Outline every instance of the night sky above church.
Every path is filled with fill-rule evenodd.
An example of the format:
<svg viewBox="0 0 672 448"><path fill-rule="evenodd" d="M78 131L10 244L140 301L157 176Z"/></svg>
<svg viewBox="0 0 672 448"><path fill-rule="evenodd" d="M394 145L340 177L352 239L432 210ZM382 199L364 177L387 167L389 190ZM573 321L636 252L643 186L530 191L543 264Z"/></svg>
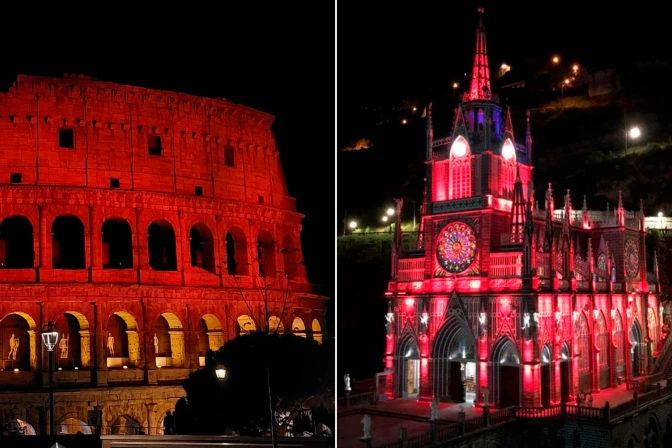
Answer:
<svg viewBox="0 0 672 448"><path fill-rule="evenodd" d="M577 63L592 67L617 67L634 61L667 59L671 50L662 48L666 33L662 16L649 8L614 8L612 3L601 7L592 3L554 7L544 4L464 2L441 6L421 0L396 7L381 3L352 6L342 5L339 9L339 38L338 125L337 140L339 148L367 135L369 123L360 118L364 107L394 108L404 101L419 102L416 128L424 128L426 121L421 118L422 107L429 101L451 96L453 81L466 87L472 66L474 47L474 30L478 22L477 8L483 5L491 74L505 62L514 68L547 61L555 54L560 55L563 64ZM361 150L358 154L339 154L338 203L339 226L347 209L348 216L357 217L385 207L397 196L416 196L420 200L422 173L409 175L410 163L422 165L424 147L417 148L417 138L406 140L403 134L395 134L393 141L385 147L385 156ZM417 156L405 154L414 143ZM435 126L435 138L444 137ZM451 122L452 108L444 121Z"/></svg>

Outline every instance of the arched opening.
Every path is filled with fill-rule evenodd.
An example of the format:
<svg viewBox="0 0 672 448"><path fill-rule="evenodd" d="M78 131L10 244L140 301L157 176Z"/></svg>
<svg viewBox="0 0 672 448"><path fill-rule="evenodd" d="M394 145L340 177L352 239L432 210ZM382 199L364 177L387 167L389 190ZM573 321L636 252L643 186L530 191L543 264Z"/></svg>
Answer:
<svg viewBox="0 0 672 448"><path fill-rule="evenodd" d="M400 377L399 388L399 396L404 397L408 397L419 393L420 379L420 354L417 342L412 336L407 335L404 340L400 343L398 355L399 379Z"/></svg>
<svg viewBox="0 0 672 448"><path fill-rule="evenodd" d="M151 223L148 229L148 240L149 264L152 269L158 271L177 271L176 242L175 233L172 226L166 220L159 220Z"/></svg>
<svg viewBox="0 0 672 448"><path fill-rule="evenodd" d="M252 332L257 331L257 329L253 319L247 315L242 315L237 318L236 323L236 332L238 336L241 336Z"/></svg>
<svg viewBox="0 0 672 448"><path fill-rule="evenodd" d="M212 233L208 227L200 223L193 226L190 230L190 244L191 266L201 268L212 273L216 273L215 266L214 245Z"/></svg>
<svg viewBox="0 0 672 448"><path fill-rule="evenodd" d="M72 311L68 311L56 317L55 322L56 329L60 334L58 343L55 349L56 367L60 370L71 370L75 368L90 367L90 334L88 321L84 315L78 312ZM47 353L43 352L46 360Z"/></svg>
<svg viewBox="0 0 672 448"><path fill-rule="evenodd" d="M0 268L21 269L34 267L34 255L33 228L31 223L25 216L15 216L3 220L0 224Z"/></svg>
<svg viewBox="0 0 672 448"><path fill-rule="evenodd" d="M649 443L649 446L654 447L660 447L661 438L660 435L660 430L658 422L654 417L650 417L647 425L646 426L646 439Z"/></svg>
<svg viewBox="0 0 672 448"><path fill-rule="evenodd" d="M284 326L281 320L278 316L271 316L270 315L268 324L269 332L270 333L277 333L282 334L284 331Z"/></svg>
<svg viewBox="0 0 672 448"><path fill-rule="evenodd" d="M652 307L648 307L647 314L647 332L649 344L649 353L652 357L656 352L656 345L659 339L658 335L659 331L659 326L657 322L657 318L656 313Z"/></svg>
<svg viewBox="0 0 672 448"><path fill-rule="evenodd" d="M8 433L11 435L36 435L36 431L32 425L20 419L13 419L9 421L8 428Z"/></svg>
<svg viewBox="0 0 672 448"><path fill-rule="evenodd" d="M514 406L520 406L521 385L520 362L520 356L518 350L513 342L509 338L501 339L493 352L493 361L495 369L495 373L494 378L496 382L496 387L498 391L499 400L496 405L499 409Z"/></svg>
<svg viewBox="0 0 672 448"><path fill-rule="evenodd" d="M164 412L157 422L156 435L175 435L174 420L174 410L169 410ZM169 431L166 431L166 418L169 411L171 414L172 423L168 423L171 427Z"/></svg>
<svg viewBox="0 0 672 448"><path fill-rule="evenodd" d="M541 353L541 398L542 406L549 406L551 401L552 379L551 370L552 352L548 344L543 346Z"/></svg>
<svg viewBox="0 0 672 448"><path fill-rule="evenodd" d="M276 277L275 246L272 236L268 231L263 230L259 232L257 240L257 256L259 271L259 275L263 277Z"/></svg>
<svg viewBox="0 0 672 448"><path fill-rule="evenodd" d="M448 184L449 186L448 199L457 199L471 197L471 161L469 144L463 136L458 136L451 147L450 154L449 177Z"/></svg>
<svg viewBox="0 0 672 448"><path fill-rule="evenodd" d="M298 277L298 267L299 263L298 256L298 248L295 247L292 237L289 235L284 235L282 245L282 250L284 265L284 274L290 279L294 279Z"/></svg>
<svg viewBox="0 0 672 448"><path fill-rule="evenodd" d="M577 342L578 369L579 381L579 392L587 394L592 390L592 373L591 362L592 356L591 343L592 339L586 316L584 312L580 312L574 324L575 338Z"/></svg>
<svg viewBox="0 0 672 448"><path fill-rule="evenodd" d="M571 355L570 348L567 342L563 342L561 349L560 358L560 371L561 379L560 383L561 395L561 400L564 404L569 401L570 393L571 378L570 374L571 362Z"/></svg>
<svg viewBox="0 0 672 448"><path fill-rule="evenodd" d="M0 343L2 350L2 359L0 369L5 371L18 369L24 371L28 371L32 368L36 368L36 346L35 323L33 319L26 314L17 312L6 315L0 322L0 332L2 336Z"/></svg>
<svg viewBox="0 0 672 448"><path fill-rule="evenodd" d="M631 328L630 334L631 346L631 366L632 378L636 378L644 374L643 368L645 364L644 360L644 356L642 348L642 330L637 320L635 320Z"/></svg>
<svg viewBox="0 0 672 448"><path fill-rule="evenodd" d="M464 325L454 320L439 330L434 343L434 373L433 378L435 395L443 399L458 402L469 402L475 400L476 368L476 359L475 342Z"/></svg>
<svg viewBox="0 0 672 448"><path fill-rule="evenodd" d="M240 228L233 227L226 233L225 242L226 240L227 272L230 275L248 275L247 244L245 234Z"/></svg>
<svg viewBox="0 0 672 448"><path fill-rule="evenodd" d="M312 322L312 336L313 340L314 340L320 344L322 344L323 340L323 336L320 323L317 319L313 319Z"/></svg>
<svg viewBox="0 0 672 448"><path fill-rule="evenodd" d="M85 235L84 226L80 219L71 215L57 217L52 224L52 263L54 269L86 269L85 256Z"/></svg>
<svg viewBox="0 0 672 448"><path fill-rule="evenodd" d="M156 321L154 327L154 345L156 364L158 368L167 367L182 367L184 364L184 336L182 324L178 317L172 313L163 313Z"/></svg>
<svg viewBox="0 0 672 448"><path fill-rule="evenodd" d="M128 416L119 416L114 422L111 428L111 433L116 435L120 434L127 435L137 435L141 434L141 427L137 420Z"/></svg>
<svg viewBox="0 0 672 448"><path fill-rule="evenodd" d="M138 326L133 316L129 313L125 311L118 311L110 316L107 323L107 334L105 338L105 353L107 357L107 368L120 368L135 367L138 365L139 353L139 343Z"/></svg>
<svg viewBox="0 0 672 448"><path fill-rule="evenodd" d="M224 343L224 334L220 320L214 314L205 314L200 320L198 326L197 333L199 356L199 366L205 366L205 357L208 351L208 350L217 351Z"/></svg>
<svg viewBox="0 0 672 448"><path fill-rule="evenodd" d="M76 418L70 417L61 421L57 427L57 434L76 434L80 433L85 435L89 435L93 434L92 428L87 424L81 420Z"/></svg>
<svg viewBox="0 0 672 448"><path fill-rule="evenodd" d="M133 267L133 258L132 235L131 228L127 221L119 218L107 219L104 223L102 229L103 259L103 269L125 269Z"/></svg>
<svg viewBox="0 0 672 448"><path fill-rule="evenodd" d="M617 310L613 310L611 315L612 319L612 341L614 348L613 350L614 356L613 364L615 369L617 381L625 380L626 376L626 369L624 353L625 347L625 343L622 322L622 318L620 312Z"/></svg>
<svg viewBox="0 0 672 448"><path fill-rule="evenodd" d="M306 330L304 322L301 318L297 317L293 319L292 326L292 331L294 335L306 338Z"/></svg>
<svg viewBox="0 0 672 448"><path fill-rule="evenodd" d="M598 386L600 390L609 387L610 381L609 352L609 335L604 315L602 311L598 311L595 316L594 325L595 338L597 351L596 356L596 363L598 367Z"/></svg>

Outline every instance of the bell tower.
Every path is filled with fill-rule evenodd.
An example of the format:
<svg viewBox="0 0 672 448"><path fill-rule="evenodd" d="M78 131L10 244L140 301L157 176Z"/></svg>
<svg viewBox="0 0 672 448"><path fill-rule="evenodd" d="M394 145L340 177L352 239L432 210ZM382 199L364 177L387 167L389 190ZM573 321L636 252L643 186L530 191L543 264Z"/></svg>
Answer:
<svg viewBox="0 0 672 448"><path fill-rule="evenodd" d="M514 189L517 175L525 188L532 178L528 144L516 144L510 108L503 109L497 95L492 93L491 88L485 29L483 21L484 8L479 8L479 23L476 29L476 43L469 89L463 96L455 111L451 136L432 141L430 150L428 163L431 168L428 173L430 191L428 202L439 203L456 200L489 196L503 200L510 205L514 195Z"/></svg>

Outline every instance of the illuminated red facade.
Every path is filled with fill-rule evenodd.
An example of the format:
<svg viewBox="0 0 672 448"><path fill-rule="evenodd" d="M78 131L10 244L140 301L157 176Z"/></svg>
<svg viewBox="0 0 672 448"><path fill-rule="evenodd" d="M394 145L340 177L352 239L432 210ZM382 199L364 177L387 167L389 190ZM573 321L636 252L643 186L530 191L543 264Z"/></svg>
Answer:
<svg viewBox="0 0 672 448"><path fill-rule="evenodd" d="M435 140L429 110L427 184L418 238L407 248L402 234L396 236L392 275L386 295L389 301L386 353L387 395L391 398L417 394L420 400L439 399L485 403L496 406L543 406L572 399L579 393L593 393L648 375L662 345L661 325L662 315L657 293L657 272L647 274L643 210L626 212L620 200L613 210L589 211L584 200L582 209L574 210L569 190L565 193L562 207L556 210L550 184L547 190L543 209L535 205L532 191L531 136L528 112L524 143L516 142L509 109L502 109L496 96L490 94L485 32L482 21L477 29L476 50L471 87L456 111L451 136Z"/></svg>
<svg viewBox="0 0 672 448"><path fill-rule="evenodd" d="M324 300L306 278L300 239L302 215L296 212L295 200L288 195L271 126L273 116L228 101L96 81L80 75L57 78L19 76L9 91L0 94L0 384L0 426L19 420L28 433L43 433L48 428L46 383L47 355L39 336L44 324L51 320L69 343L56 349L55 421L59 432L88 432L87 411L102 410L103 433L160 433L163 417L183 393L181 381L204 361L205 353L239 334L254 330L289 331L322 340ZM19 340L16 358L11 354L13 337Z"/></svg>

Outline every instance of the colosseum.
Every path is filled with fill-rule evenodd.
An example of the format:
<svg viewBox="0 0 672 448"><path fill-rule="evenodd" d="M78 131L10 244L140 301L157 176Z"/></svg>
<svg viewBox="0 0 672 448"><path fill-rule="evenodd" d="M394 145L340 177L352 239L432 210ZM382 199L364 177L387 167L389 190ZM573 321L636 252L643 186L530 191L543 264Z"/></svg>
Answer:
<svg viewBox="0 0 672 448"><path fill-rule="evenodd" d="M53 78L20 75L0 100L0 426L18 427L26 434L49 433L48 353L40 338L47 322L53 322L62 337L54 350L55 433L91 433L88 411L102 411L101 432L161 434L163 417L183 394L182 381L205 360L204 355L235 336L267 326L322 341L325 299L307 279L300 242L302 215L296 212L295 200L288 195L271 126L274 116L222 100L98 81L82 75Z"/></svg>

